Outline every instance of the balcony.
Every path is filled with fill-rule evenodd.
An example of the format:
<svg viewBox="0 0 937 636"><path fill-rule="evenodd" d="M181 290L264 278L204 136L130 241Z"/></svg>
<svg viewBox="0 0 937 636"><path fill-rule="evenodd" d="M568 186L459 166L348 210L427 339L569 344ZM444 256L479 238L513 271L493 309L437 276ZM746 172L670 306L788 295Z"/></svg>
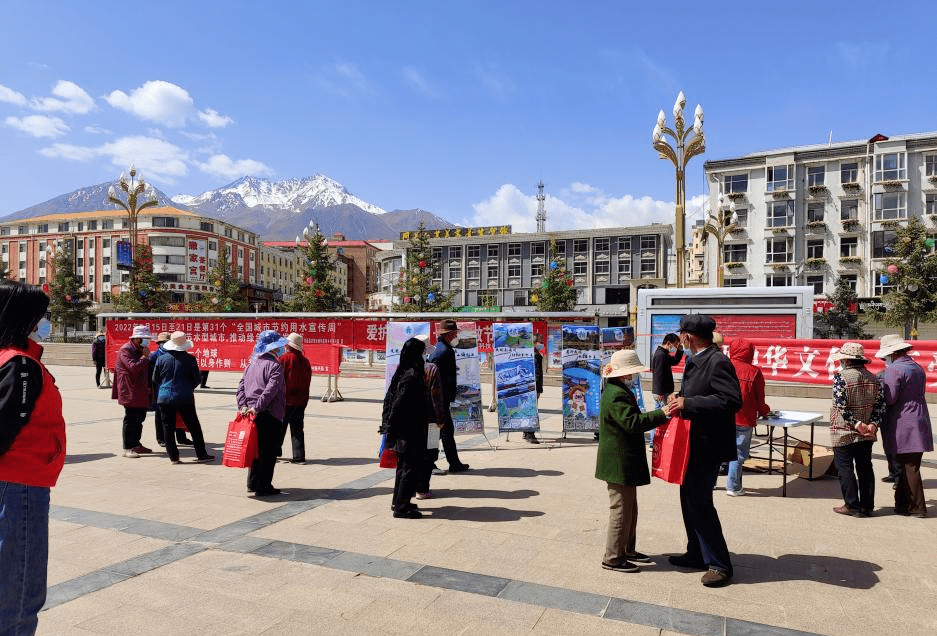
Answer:
<svg viewBox="0 0 937 636"><path fill-rule="evenodd" d="M806 233L809 235L821 235L826 233L828 228L827 227L826 222L821 220L822 221L808 221L806 224Z"/></svg>
<svg viewBox="0 0 937 636"><path fill-rule="evenodd" d="M859 231L861 227L861 222L857 219L846 219L842 221L842 231L845 233L854 233Z"/></svg>
<svg viewBox="0 0 937 636"><path fill-rule="evenodd" d="M861 184L857 182L845 182L841 184L841 186L844 192L848 194L857 194L861 192L862 188Z"/></svg>
<svg viewBox="0 0 937 636"><path fill-rule="evenodd" d="M813 198L824 198L830 193L826 185L820 184L815 184L808 187L809 195Z"/></svg>

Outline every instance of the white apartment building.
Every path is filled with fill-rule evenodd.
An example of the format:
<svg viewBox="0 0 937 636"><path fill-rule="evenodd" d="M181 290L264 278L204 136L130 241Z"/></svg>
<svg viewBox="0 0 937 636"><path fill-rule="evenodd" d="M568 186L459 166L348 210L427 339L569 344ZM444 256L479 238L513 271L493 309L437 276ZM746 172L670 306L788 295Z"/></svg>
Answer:
<svg viewBox="0 0 937 636"><path fill-rule="evenodd" d="M837 277L843 277L853 286L860 298L878 297L891 289L880 281L883 259L892 255L897 230L912 217L922 218L937 238L937 132L889 137L877 135L868 140L795 147L706 162L704 167L710 188L708 204L714 213L734 203L738 228L726 236L722 247L725 287L810 285L819 296L831 293ZM716 286L718 241L711 235L706 242L700 284Z"/></svg>

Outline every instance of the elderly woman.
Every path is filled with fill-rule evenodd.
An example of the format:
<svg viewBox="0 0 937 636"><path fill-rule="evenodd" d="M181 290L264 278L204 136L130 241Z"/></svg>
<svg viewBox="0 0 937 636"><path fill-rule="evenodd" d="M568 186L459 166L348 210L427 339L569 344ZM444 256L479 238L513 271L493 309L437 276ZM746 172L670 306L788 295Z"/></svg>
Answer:
<svg viewBox="0 0 937 636"><path fill-rule="evenodd" d="M644 433L666 422L672 408L669 404L652 412L642 413L630 388L635 374L647 370L634 350L624 349L615 352L602 371L607 381L601 397L600 410L600 430L595 477L607 483L610 509L606 548L602 564L605 569L621 572L637 572L640 565L652 565L651 559L636 550L637 501L635 488L651 483L645 448Z"/></svg>
<svg viewBox="0 0 937 636"><path fill-rule="evenodd" d="M273 330L266 330L259 334L250 362L239 383L236 395L238 408L244 414L254 414L258 444L258 457L253 461L248 473L247 488L258 496L280 495L280 490L273 487L272 480L281 436L282 424L286 408L286 389L284 372L278 358L283 352L288 340Z"/></svg>
<svg viewBox="0 0 937 636"><path fill-rule="evenodd" d="M926 376L924 371L908 354L912 346L896 334L882 336L879 351L874 355L885 360L886 364L882 377L886 415L882 428L882 441L887 456L894 457L898 467L895 489L895 514L926 518L926 507L920 468L923 453L933 451L933 440L931 422L925 399Z"/></svg>
<svg viewBox="0 0 937 636"><path fill-rule="evenodd" d="M865 366L868 362L862 344L847 341L830 359L841 363L841 369L833 375L833 401L830 413L830 430L835 464L837 468L844 504L833 508L835 513L861 517L871 516L874 506L874 478L871 460L872 447L885 413L885 405L881 386L876 378Z"/></svg>
<svg viewBox="0 0 937 636"><path fill-rule="evenodd" d="M0 591L0 632L12 634L34 634L37 626L39 610L46 601L50 488L55 485L65 460L66 431L62 411L62 399L54 380L40 360L43 349L36 341L49 336L49 322L44 317L50 299L37 288L4 279L0 284Z"/></svg>

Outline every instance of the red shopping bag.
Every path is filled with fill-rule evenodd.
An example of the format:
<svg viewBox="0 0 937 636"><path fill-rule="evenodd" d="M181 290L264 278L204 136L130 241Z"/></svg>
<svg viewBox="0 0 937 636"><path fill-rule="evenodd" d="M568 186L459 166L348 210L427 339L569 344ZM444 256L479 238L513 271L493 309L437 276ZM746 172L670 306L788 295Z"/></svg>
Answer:
<svg viewBox="0 0 937 636"><path fill-rule="evenodd" d="M690 420L679 417L671 417L668 423L657 428L654 437L654 443L652 455L652 475L667 482L679 485L682 484L689 458L690 430Z"/></svg>
<svg viewBox="0 0 937 636"><path fill-rule="evenodd" d="M381 453L379 465L382 468L397 468L397 454L393 449L385 448Z"/></svg>
<svg viewBox="0 0 937 636"><path fill-rule="evenodd" d="M258 454L257 434L253 416L245 416L239 413L229 424L225 442L222 463L226 466L238 468L248 468Z"/></svg>
<svg viewBox="0 0 937 636"><path fill-rule="evenodd" d="M184 422L180 412L177 411L176 418L176 423L175 428L179 430L188 431L188 429Z"/></svg>

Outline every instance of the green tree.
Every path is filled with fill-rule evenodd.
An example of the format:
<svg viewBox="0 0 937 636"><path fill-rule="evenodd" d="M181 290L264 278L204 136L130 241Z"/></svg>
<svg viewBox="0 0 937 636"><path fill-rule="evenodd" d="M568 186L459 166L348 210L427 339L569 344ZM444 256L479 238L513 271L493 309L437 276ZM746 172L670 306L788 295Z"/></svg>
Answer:
<svg viewBox="0 0 937 636"><path fill-rule="evenodd" d="M891 291L883 294L882 301L887 309L883 312L872 314L873 319L890 326L900 327L915 337L919 320L932 321L937 319L937 256L934 252L934 239L928 236L924 223L917 217L911 217L905 227L897 229L893 256L883 260L883 271L878 272L879 282L890 287Z"/></svg>
<svg viewBox="0 0 937 636"><path fill-rule="evenodd" d="M305 243L302 245L304 264L300 271L293 298L283 304L284 311L307 312L323 312L338 311L345 308L345 302L340 289L331 278L335 270L336 262L329 252L325 238L316 226L314 233L304 232Z"/></svg>
<svg viewBox="0 0 937 636"><path fill-rule="evenodd" d="M68 342L68 328L72 327L77 330L78 326L87 322L93 302L89 293L83 290L82 282L76 278L73 265L74 253L69 249L61 249L56 252L54 259L54 276L49 285L49 293L50 297L49 310L53 321L62 328L64 341Z"/></svg>
<svg viewBox="0 0 937 636"><path fill-rule="evenodd" d="M841 277L837 277L834 290L828 299L834 304L828 311L814 313L814 337L822 339L864 340L872 338L872 334L865 331L866 321L859 318L858 313L854 310L858 300L858 296L849 283Z"/></svg>
<svg viewBox="0 0 937 636"><path fill-rule="evenodd" d="M428 233L422 220L417 230L412 232L408 238L409 243L406 254L406 264L401 269L401 277L395 284L396 301L392 309L396 311L419 312L445 312L451 310L453 294L443 294L440 284L433 281L441 271L442 264L432 258L432 251Z"/></svg>
<svg viewBox="0 0 937 636"><path fill-rule="evenodd" d="M117 310L138 313L159 313L167 311L170 298L169 292L165 290L153 270L152 248L145 244L137 244L134 250L133 266L130 271L128 290L119 293L114 299L114 304Z"/></svg>
<svg viewBox="0 0 937 636"><path fill-rule="evenodd" d="M531 290L530 297L540 311L570 311L575 307L577 298L577 291L572 278L566 268L565 259L557 256L555 239L550 242L550 252L552 258L547 267L540 286Z"/></svg>
<svg viewBox="0 0 937 636"><path fill-rule="evenodd" d="M190 304L191 311L214 313L219 312L242 312L247 311L247 300L241 292L238 280L232 275L230 263L226 249L221 249L215 265L208 273L208 283L213 286L214 291L203 294L200 300Z"/></svg>

